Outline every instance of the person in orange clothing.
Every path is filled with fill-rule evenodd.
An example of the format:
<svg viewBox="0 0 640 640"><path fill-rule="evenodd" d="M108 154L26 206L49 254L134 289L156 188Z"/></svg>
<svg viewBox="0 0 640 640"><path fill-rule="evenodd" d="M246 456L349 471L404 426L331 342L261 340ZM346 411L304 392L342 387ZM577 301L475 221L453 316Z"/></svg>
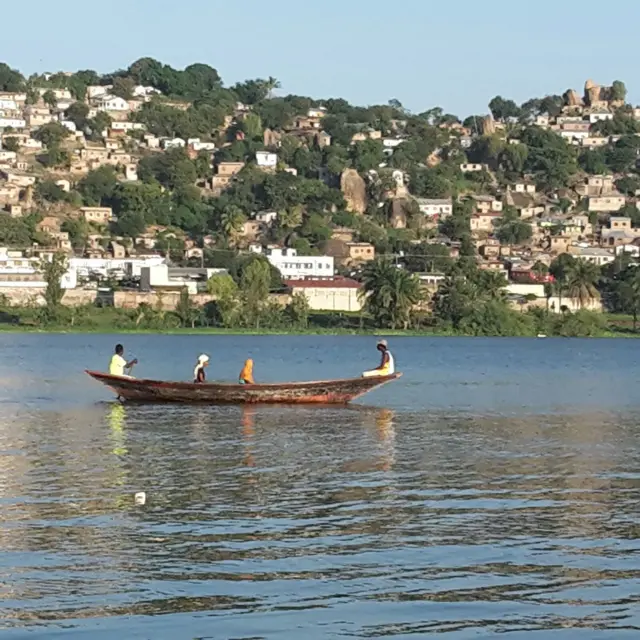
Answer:
<svg viewBox="0 0 640 640"><path fill-rule="evenodd" d="M253 376L253 359L247 359L240 374L239 379L239 384L255 384Z"/></svg>

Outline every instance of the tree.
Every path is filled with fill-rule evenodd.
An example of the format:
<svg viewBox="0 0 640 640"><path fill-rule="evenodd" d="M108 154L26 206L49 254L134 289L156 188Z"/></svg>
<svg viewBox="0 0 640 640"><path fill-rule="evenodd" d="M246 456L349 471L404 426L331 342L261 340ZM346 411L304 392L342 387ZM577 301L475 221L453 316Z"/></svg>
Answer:
<svg viewBox="0 0 640 640"><path fill-rule="evenodd" d="M419 281L417 277L400 268L396 267L389 259L379 258L366 265L363 271L363 286L360 295L364 302L365 308L379 327L395 329L399 327L407 328L409 322L411 309L422 299Z"/></svg>
<svg viewBox="0 0 640 640"><path fill-rule="evenodd" d="M65 201L67 197L66 192L52 180L43 180L38 182L35 189L35 193L36 199L40 202L56 203Z"/></svg>
<svg viewBox="0 0 640 640"><path fill-rule="evenodd" d="M146 230L146 222L143 213L139 211L129 211L120 215L114 225L114 229L118 235L122 235L134 239L141 235Z"/></svg>
<svg viewBox="0 0 640 640"><path fill-rule="evenodd" d="M250 140L261 140L263 135L263 130L262 121L259 115L254 113L248 113L243 119L241 125L242 130Z"/></svg>
<svg viewBox="0 0 640 640"><path fill-rule="evenodd" d="M616 101L620 101L624 102L626 100L627 90L625 84L621 81L617 80L612 83L611 92L611 96L612 100Z"/></svg>
<svg viewBox="0 0 640 640"><path fill-rule="evenodd" d="M54 92L50 89L45 91L42 98L46 105L52 109L56 107L58 101Z"/></svg>
<svg viewBox="0 0 640 640"><path fill-rule="evenodd" d="M4 150L9 151L14 153L19 151L20 145L17 138L13 137L5 137L2 141L2 145Z"/></svg>
<svg viewBox="0 0 640 640"><path fill-rule="evenodd" d="M180 321L181 326L194 328L200 313L199 309L194 305L189 293L188 289L186 286L181 289L179 299L176 306L175 312Z"/></svg>
<svg viewBox="0 0 640 640"><path fill-rule="evenodd" d="M41 127L34 133L33 137L37 140L43 143L46 147L50 149L59 147L60 143L69 136L70 132L66 127L57 122L51 122Z"/></svg>
<svg viewBox="0 0 640 640"><path fill-rule="evenodd" d="M242 296L245 318L247 323L259 328L262 307L267 299L269 293L271 280L271 272L269 262L264 259L257 258L250 261L243 270L240 282L240 289Z"/></svg>
<svg viewBox="0 0 640 640"><path fill-rule="evenodd" d="M489 106L494 119L503 121L509 118L518 118L521 114L521 110L513 100L505 99L500 96L496 96L490 101Z"/></svg>
<svg viewBox="0 0 640 640"><path fill-rule="evenodd" d="M132 99L136 84L132 78L126 77L119 77L114 79L111 93L116 96L128 100Z"/></svg>
<svg viewBox="0 0 640 640"><path fill-rule="evenodd" d="M546 130L534 126L526 128L523 132L521 140L528 148L527 158L524 167L526 171L534 173L539 183L550 189L560 188L566 185L570 177L576 173L578 167L575 150L568 145L565 140L552 131Z"/></svg>
<svg viewBox="0 0 640 640"><path fill-rule="evenodd" d="M42 271L46 283L46 287L44 295L46 308L45 308L48 321L53 321L59 317L62 300L65 292L62 286L62 279L67 270L67 261L65 255L61 253L55 253L50 260L43 260L40 267Z"/></svg>
<svg viewBox="0 0 640 640"><path fill-rule="evenodd" d="M532 235L532 228L530 224L518 217L517 211L506 208L503 215L495 221L496 237L502 244L511 245L520 245L531 239Z"/></svg>
<svg viewBox="0 0 640 640"><path fill-rule="evenodd" d="M295 293L292 297L290 302L287 306L285 311L287 316L294 327L302 329L306 329L308 325L310 306L307 297L302 293Z"/></svg>
<svg viewBox="0 0 640 640"><path fill-rule="evenodd" d="M103 166L91 171L78 183L78 189L86 206L96 206L105 205L112 199L117 182L117 177L114 168L110 166Z"/></svg>
<svg viewBox="0 0 640 640"><path fill-rule="evenodd" d="M66 118L74 123L78 131L84 131L87 126L89 113L90 110L87 104L78 101L71 104L65 113Z"/></svg>
<svg viewBox="0 0 640 640"><path fill-rule="evenodd" d="M640 268L635 265L626 268L620 275L615 286L615 294L618 308L622 311L631 314L633 318L633 331L636 333L638 316L640 313Z"/></svg>
<svg viewBox="0 0 640 640"><path fill-rule="evenodd" d="M83 218L69 218L64 221L61 226L61 231L68 233L71 244L74 248L81 249L86 246L87 241L90 230L87 221Z"/></svg>
<svg viewBox="0 0 640 640"><path fill-rule="evenodd" d="M221 324L226 327L231 327L236 324L239 304L238 301L238 287L236 283L229 274L213 275L207 282L207 289L208 293L215 297L214 305L215 319Z"/></svg>
<svg viewBox="0 0 640 640"><path fill-rule="evenodd" d="M220 228L224 235L232 244L236 243L244 225L247 219L246 216L240 208L230 204L222 213L220 217Z"/></svg>
<svg viewBox="0 0 640 640"><path fill-rule="evenodd" d="M7 92L19 92L24 90L25 86L25 80L21 73L12 69L5 63L0 63L0 91Z"/></svg>
<svg viewBox="0 0 640 640"><path fill-rule="evenodd" d="M567 295L571 298L577 299L581 310L586 305L592 301L600 298L600 294L596 286L599 276L599 272L597 266L584 260L576 260L567 275L566 286Z"/></svg>

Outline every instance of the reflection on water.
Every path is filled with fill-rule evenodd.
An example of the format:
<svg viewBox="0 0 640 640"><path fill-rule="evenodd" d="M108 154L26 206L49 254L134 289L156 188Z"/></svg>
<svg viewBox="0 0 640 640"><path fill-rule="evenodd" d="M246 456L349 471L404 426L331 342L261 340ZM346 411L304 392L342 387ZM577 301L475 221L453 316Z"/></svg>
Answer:
<svg viewBox="0 0 640 640"><path fill-rule="evenodd" d="M563 638L636 636L640 626L637 604L640 581L637 494L640 471L637 413L502 418L360 407L351 409L278 407L210 408L129 407L104 403L66 411L32 410L6 416L0 428L0 625L6 638L30 628L43 634L74 629L90 636L292 638L422 636L437 632L464 639L487 633L543 630ZM135 507L134 492L147 492L147 505Z"/></svg>

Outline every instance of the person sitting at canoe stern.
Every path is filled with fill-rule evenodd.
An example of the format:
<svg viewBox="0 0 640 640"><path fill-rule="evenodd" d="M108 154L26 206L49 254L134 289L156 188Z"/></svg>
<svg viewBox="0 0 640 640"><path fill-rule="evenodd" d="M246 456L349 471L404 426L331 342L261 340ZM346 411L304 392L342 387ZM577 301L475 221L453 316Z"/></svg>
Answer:
<svg viewBox="0 0 640 640"><path fill-rule="evenodd" d="M391 375L395 372L394 358L388 348L388 344L386 340L380 340L377 344L377 348L382 354L380 366L373 370L365 371L362 375L362 377L375 377L379 376L381 377Z"/></svg>
<svg viewBox="0 0 640 640"><path fill-rule="evenodd" d="M194 370L194 383L204 383L206 380L205 368L209 365L209 357L205 354L199 355L198 361Z"/></svg>
<svg viewBox="0 0 640 640"><path fill-rule="evenodd" d="M247 359L244 364L243 368L239 376L239 384L255 384L253 376L253 364L254 364L252 359Z"/></svg>
<svg viewBox="0 0 640 640"><path fill-rule="evenodd" d="M124 377L125 375L124 370L129 369L139 362L136 358L128 362L124 357L124 348L122 344L117 344L115 348L115 352L110 361L109 368L109 375Z"/></svg>

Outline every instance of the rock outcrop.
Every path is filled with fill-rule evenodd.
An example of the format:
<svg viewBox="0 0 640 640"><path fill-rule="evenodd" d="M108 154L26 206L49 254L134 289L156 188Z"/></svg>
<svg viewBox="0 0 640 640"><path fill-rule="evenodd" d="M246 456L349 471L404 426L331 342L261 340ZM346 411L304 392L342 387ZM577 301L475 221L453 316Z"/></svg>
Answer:
<svg viewBox="0 0 640 640"><path fill-rule="evenodd" d="M493 135L496 131L495 122L490 114L482 119L480 125L482 135Z"/></svg>
<svg viewBox="0 0 640 640"><path fill-rule="evenodd" d="M579 95L578 92L572 89L568 89L563 96L565 106L572 107L576 107L584 105L582 99Z"/></svg>
<svg viewBox="0 0 640 640"><path fill-rule="evenodd" d="M340 187L347 204L347 210L354 213L364 214L367 206L367 194L366 185L364 180L355 169L345 169L341 175L340 183Z"/></svg>
<svg viewBox="0 0 640 640"><path fill-rule="evenodd" d="M404 229L407 225L407 208L409 205L409 201L404 198L397 198L392 201L389 222L394 229Z"/></svg>

